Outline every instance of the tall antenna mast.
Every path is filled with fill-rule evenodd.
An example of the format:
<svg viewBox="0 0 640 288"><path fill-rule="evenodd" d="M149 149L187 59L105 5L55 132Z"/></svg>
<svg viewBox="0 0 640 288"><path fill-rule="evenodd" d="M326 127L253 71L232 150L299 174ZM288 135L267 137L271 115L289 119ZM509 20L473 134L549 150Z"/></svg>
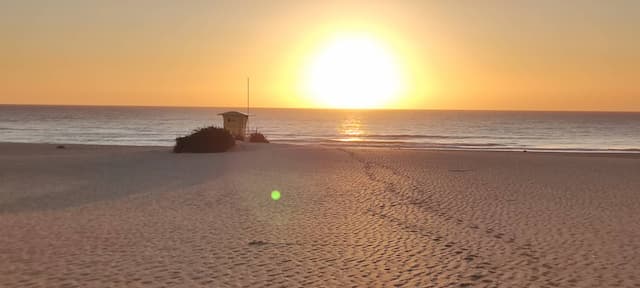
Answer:
<svg viewBox="0 0 640 288"><path fill-rule="evenodd" d="M250 85L250 79L251 78L247 77L247 112L247 121L248 123L249 113L249 105ZM249 131L250 133L250 128L248 124L247 123L247 127L245 129Z"/></svg>
<svg viewBox="0 0 640 288"><path fill-rule="evenodd" d="M249 101L250 85L250 79L251 78L247 77L247 115L249 115Z"/></svg>

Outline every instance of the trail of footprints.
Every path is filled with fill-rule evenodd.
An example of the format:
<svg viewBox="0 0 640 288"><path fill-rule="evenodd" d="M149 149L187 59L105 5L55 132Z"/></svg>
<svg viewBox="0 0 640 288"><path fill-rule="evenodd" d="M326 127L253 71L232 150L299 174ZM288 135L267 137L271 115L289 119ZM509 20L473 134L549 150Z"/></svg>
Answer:
<svg viewBox="0 0 640 288"><path fill-rule="evenodd" d="M555 276L555 267L547 263L541 263L541 258L539 253L531 243L518 243L515 235L508 235L491 227L485 227L480 224L467 221L453 216L435 205L429 192L424 190L423 186L414 179L389 166L364 159L351 150L340 149L362 164L366 175L370 181L383 185L386 195L392 195L396 198L389 204L374 204L365 210L368 214L394 224L406 231L417 234L431 240L444 249L454 250L454 255L459 255L472 268L478 269L481 273L473 273L468 279L474 281L480 281L485 284L500 285L499 279L494 282L488 279L480 280L489 275L494 275L500 272L503 265L494 265L487 259L463 244L447 238L436 230L428 229L419 223L413 224L401 218L393 216L383 210L387 207L408 206L419 207L428 211L446 221L454 224L473 233L482 233L487 237L491 237L493 241L498 241L516 252L516 257L520 256L525 258L524 262L531 275L529 281L546 280L546 285L558 288L559 284L550 280ZM408 180L409 188L413 195L401 194L396 182L378 176L379 171L384 169L391 177ZM468 172L472 170L454 170L453 173ZM461 283L460 287L472 286L472 283Z"/></svg>

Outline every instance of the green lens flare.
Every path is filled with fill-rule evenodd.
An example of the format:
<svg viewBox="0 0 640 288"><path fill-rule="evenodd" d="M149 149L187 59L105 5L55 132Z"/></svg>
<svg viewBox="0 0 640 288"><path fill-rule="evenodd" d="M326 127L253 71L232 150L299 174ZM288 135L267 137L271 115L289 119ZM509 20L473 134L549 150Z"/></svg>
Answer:
<svg viewBox="0 0 640 288"><path fill-rule="evenodd" d="M279 191L275 190L274 189L271 193L271 198L276 201L280 199L281 197L281 193Z"/></svg>

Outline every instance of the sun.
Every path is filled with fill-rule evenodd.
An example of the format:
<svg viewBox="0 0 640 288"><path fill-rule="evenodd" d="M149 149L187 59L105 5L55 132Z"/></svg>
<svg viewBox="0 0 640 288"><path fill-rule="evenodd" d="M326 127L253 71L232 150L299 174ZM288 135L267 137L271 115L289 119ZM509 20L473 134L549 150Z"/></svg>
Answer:
<svg viewBox="0 0 640 288"><path fill-rule="evenodd" d="M304 87L308 96L312 98L316 105L323 107L354 109L379 108L384 106L393 100L403 89L403 80L396 60L391 50L380 41L371 37L363 36L348 36L334 39L320 49L310 62L307 68Z"/></svg>

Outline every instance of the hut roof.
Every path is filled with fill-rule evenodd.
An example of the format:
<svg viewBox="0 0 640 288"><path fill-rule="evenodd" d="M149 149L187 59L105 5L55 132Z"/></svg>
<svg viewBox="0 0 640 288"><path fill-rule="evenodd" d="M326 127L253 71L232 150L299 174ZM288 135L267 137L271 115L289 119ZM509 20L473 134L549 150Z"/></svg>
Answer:
<svg viewBox="0 0 640 288"><path fill-rule="evenodd" d="M227 112L220 113L217 115L228 116L238 116L249 117L249 115L248 114L236 111L229 111Z"/></svg>

